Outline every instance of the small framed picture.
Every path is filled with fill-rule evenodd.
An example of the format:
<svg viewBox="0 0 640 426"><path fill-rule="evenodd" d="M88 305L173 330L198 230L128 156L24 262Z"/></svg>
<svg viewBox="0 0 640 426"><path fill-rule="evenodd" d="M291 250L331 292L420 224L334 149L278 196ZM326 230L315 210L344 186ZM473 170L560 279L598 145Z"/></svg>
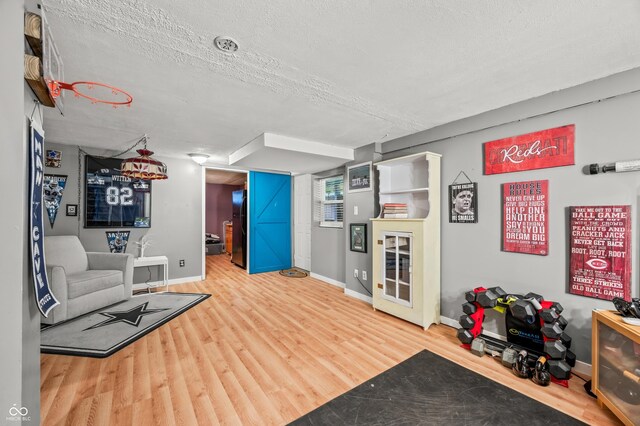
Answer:
<svg viewBox="0 0 640 426"><path fill-rule="evenodd" d="M61 166L61 151L51 150L47 150L46 152L45 163L45 167L60 168Z"/></svg>
<svg viewBox="0 0 640 426"><path fill-rule="evenodd" d="M467 183L449 185L449 223L478 223L478 185L474 182Z"/></svg>
<svg viewBox="0 0 640 426"><path fill-rule="evenodd" d="M367 253L367 224L350 224L350 251L358 252Z"/></svg>
<svg viewBox="0 0 640 426"><path fill-rule="evenodd" d="M66 204L66 216L77 216L78 214L77 207L79 206L76 204Z"/></svg>
<svg viewBox="0 0 640 426"><path fill-rule="evenodd" d="M347 188L349 193L368 191L372 191L372 162L367 162L348 167L347 177L348 176Z"/></svg>

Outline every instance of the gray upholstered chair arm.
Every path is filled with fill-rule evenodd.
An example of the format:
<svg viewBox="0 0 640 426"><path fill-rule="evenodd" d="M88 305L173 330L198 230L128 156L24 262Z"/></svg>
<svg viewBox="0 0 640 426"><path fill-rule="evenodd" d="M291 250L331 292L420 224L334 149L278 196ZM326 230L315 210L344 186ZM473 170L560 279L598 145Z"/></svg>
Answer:
<svg viewBox="0 0 640 426"><path fill-rule="evenodd" d="M120 270L124 272L126 268L127 262L131 255L122 253L89 252L87 252L88 264L88 270Z"/></svg>
<svg viewBox="0 0 640 426"><path fill-rule="evenodd" d="M50 323L62 321L67 319L67 308L68 292L65 269L61 266L53 265L47 265L46 268L47 276L50 289L55 298L60 304L53 309L50 313L48 319L45 323Z"/></svg>
<svg viewBox="0 0 640 426"><path fill-rule="evenodd" d="M119 253L87 252L87 256L90 270L121 270L123 274L125 290L125 294L131 294L133 277L133 257L131 254Z"/></svg>

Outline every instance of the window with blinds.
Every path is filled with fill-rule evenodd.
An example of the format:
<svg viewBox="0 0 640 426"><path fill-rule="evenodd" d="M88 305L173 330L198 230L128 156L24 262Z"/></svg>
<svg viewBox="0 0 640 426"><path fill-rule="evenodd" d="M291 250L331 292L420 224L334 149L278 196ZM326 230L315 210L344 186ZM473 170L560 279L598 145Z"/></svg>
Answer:
<svg viewBox="0 0 640 426"><path fill-rule="evenodd" d="M343 205L344 183L344 177L342 175L316 180L314 186L314 220L320 223L320 227L343 227Z"/></svg>

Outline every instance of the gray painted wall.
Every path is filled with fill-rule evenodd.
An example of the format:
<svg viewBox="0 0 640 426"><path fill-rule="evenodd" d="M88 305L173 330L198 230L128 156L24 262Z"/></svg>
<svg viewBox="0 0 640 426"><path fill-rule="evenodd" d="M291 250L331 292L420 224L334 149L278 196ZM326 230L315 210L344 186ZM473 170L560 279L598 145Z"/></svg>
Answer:
<svg viewBox="0 0 640 426"><path fill-rule="evenodd" d="M565 309L564 316L570 321L566 332L574 338L572 347L579 360L591 363L591 309L613 309L611 302L566 294L568 270L568 207L574 205L600 205L627 204L632 206L633 259L632 264L632 294L638 296L637 248L638 240L638 200L640 196L640 172L588 176L582 173L582 167L588 164L640 158L640 119L640 92L597 102L593 101L640 89L640 68L631 71L517 104L392 141L383 145L384 159L426 150L442 154L442 278L441 311L443 316L456 319L462 314L463 292L480 285L489 286L501 285L507 292L522 293L532 291L561 303ZM523 172L483 176L482 143L494 140L567 124L576 124L575 159L577 165ZM549 179L549 256L542 256L501 252L501 206L500 185L504 182ZM447 187L462 169L479 185L479 224L448 224ZM494 311L488 313L485 329L505 335L503 318Z"/></svg>
<svg viewBox="0 0 640 426"><path fill-rule="evenodd" d="M148 235L151 243L145 252L145 256L166 255L169 260L169 279L202 276L202 237L201 233L202 213L202 196L203 180L201 167L190 160L170 158L154 157L167 164L169 179L152 183L152 199L151 228L146 229L126 228L113 228L87 229L83 228L83 198L78 195L78 147L56 143L47 142L45 137L46 149L53 149L62 151L61 168L46 168L46 173L68 175L68 180L57 217L52 229L48 223L45 227L46 235L78 235L87 251L108 251L105 233L108 230L127 230L131 231L126 252L138 256L139 252L134 242L139 240L143 235ZM151 267L149 271L145 268L137 269L134 276L134 283L158 280L158 268ZM66 204L80 204L79 217L66 217ZM105 151L83 148L88 153L98 155L109 155ZM179 267L179 259L185 259L185 267ZM80 185L83 192L84 182L81 178Z"/></svg>
<svg viewBox="0 0 640 426"><path fill-rule="evenodd" d="M320 227L318 222L313 221L313 209L312 212L311 239L311 272L337 281L343 283L345 282L345 230L342 228L336 228ZM314 179L335 176L340 174L344 175L345 169L341 167L312 175L312 183Z"/></svg>
<svg viewBox="0 0 640 426"><path fill-rule="evenodd" d="M345 246L345 269L346 289L371 297L372 279L372 253L374 241L372 239L372 224L369 219L379 213L378 198L378 182L375 178L371 191L350 193L346 189L348 183L345 179L345 222L345 230L344 234ZM367 254L350 251L350 227L351 223L367 223ZM347 167L369 161L376 162L382 158L380 143L373 143L355 150L355 160L345 165ZM359 270L359 279L354 277L354 268ZM363 280L362 271L367 271L367 281ZM358 206L358 215L354 215L354 206Z"/></svg>
<svg viewBox="0 0 640 426"><path fill-rule="evenodd" d="M40 399L39 394L40 367L39 346L40 342L39 327L40 314L36 306L31 275L28 271L28 207L27 203L28 161L28 137L26 116L30 116L33 106L32 95L23 78L24 48L23 21L25 1L1 1L0 6L0 50L2 54L2 65L0 69L0 79L4 84L0 109L0 137L3 149L3 160L2 177L5 182L3 197L9 203L1 212L5 242L1 250L0 263L3 273L3 289L0 301L0 322L4 325L2 333L2 350L0 354L0 375L2 382L0 389L0 423L8 422L9 410L14 404L18 408L26 407L28 411L26 424L39 424Z"/></svg>

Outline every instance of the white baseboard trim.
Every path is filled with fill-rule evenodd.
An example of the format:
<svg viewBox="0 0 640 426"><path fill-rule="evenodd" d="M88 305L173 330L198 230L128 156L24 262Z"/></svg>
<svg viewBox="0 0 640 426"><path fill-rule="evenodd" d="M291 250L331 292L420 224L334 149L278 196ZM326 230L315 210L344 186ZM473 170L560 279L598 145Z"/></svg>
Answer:
<svg viewBox="0 0 640 426"><path fill-rule="evenodd" d="M586 375L590 377L592 376L592 365L578 360L576 360L576 364L573 368L572 370L582 375Z"/></svg>
<svg viewBox="0 0 640 426"><path fill-rule="evenodd" d="M460 328L460 325L458 321L447 317L441 316L440 320L442 325L443 324L457 329Z"/></svg>
<svg viewBox="0 0 640 426"><path fill-rule="evenodd" d="M314 273L315 272L310 272L310 276L313 278L323 281L327 283L344 289L346 286L346 284L330 278Z"/></svg>
<svg viewBox="0 0 640 426"><path fill-rule="evenodd" d="M583 374L588 376L592 376L592 368L591 364L577 360L576 359L576 364L572 370L579 374ZM442 316L441 317L441 323L452 327L457 329L461 327L457 320ZM490 337L496 338L501 340L506 341L506 337L490 331L484 330L483 333Z"/></svg>
<svg viewBox="0 0 640 426"><path fill-rule="evenodd" d="M171 285L192 282L202 281L201 276L193 276L191 277L186 277L171 279L168 280L168 284ZM146 283L133 283L133 290L145 289L148 287L164 287L163 281L153 281Z"/></svg>
<svg viewBox="0 0 640 426"><path fill-rule="evenodd" d="M368 303L368 304L372 304L372 297L365 295L362 294L358 292L345 288L344 291L345 295L361 300Z"/></svg>
<svg viewBox="0 0 640 426"><path fill-rule="evenodd" d="M185 283L190 282L197 282L202 281L202 277L200 276L192 276L190 277L186 277L171 279L169 281L169 285Z"/></svg>

